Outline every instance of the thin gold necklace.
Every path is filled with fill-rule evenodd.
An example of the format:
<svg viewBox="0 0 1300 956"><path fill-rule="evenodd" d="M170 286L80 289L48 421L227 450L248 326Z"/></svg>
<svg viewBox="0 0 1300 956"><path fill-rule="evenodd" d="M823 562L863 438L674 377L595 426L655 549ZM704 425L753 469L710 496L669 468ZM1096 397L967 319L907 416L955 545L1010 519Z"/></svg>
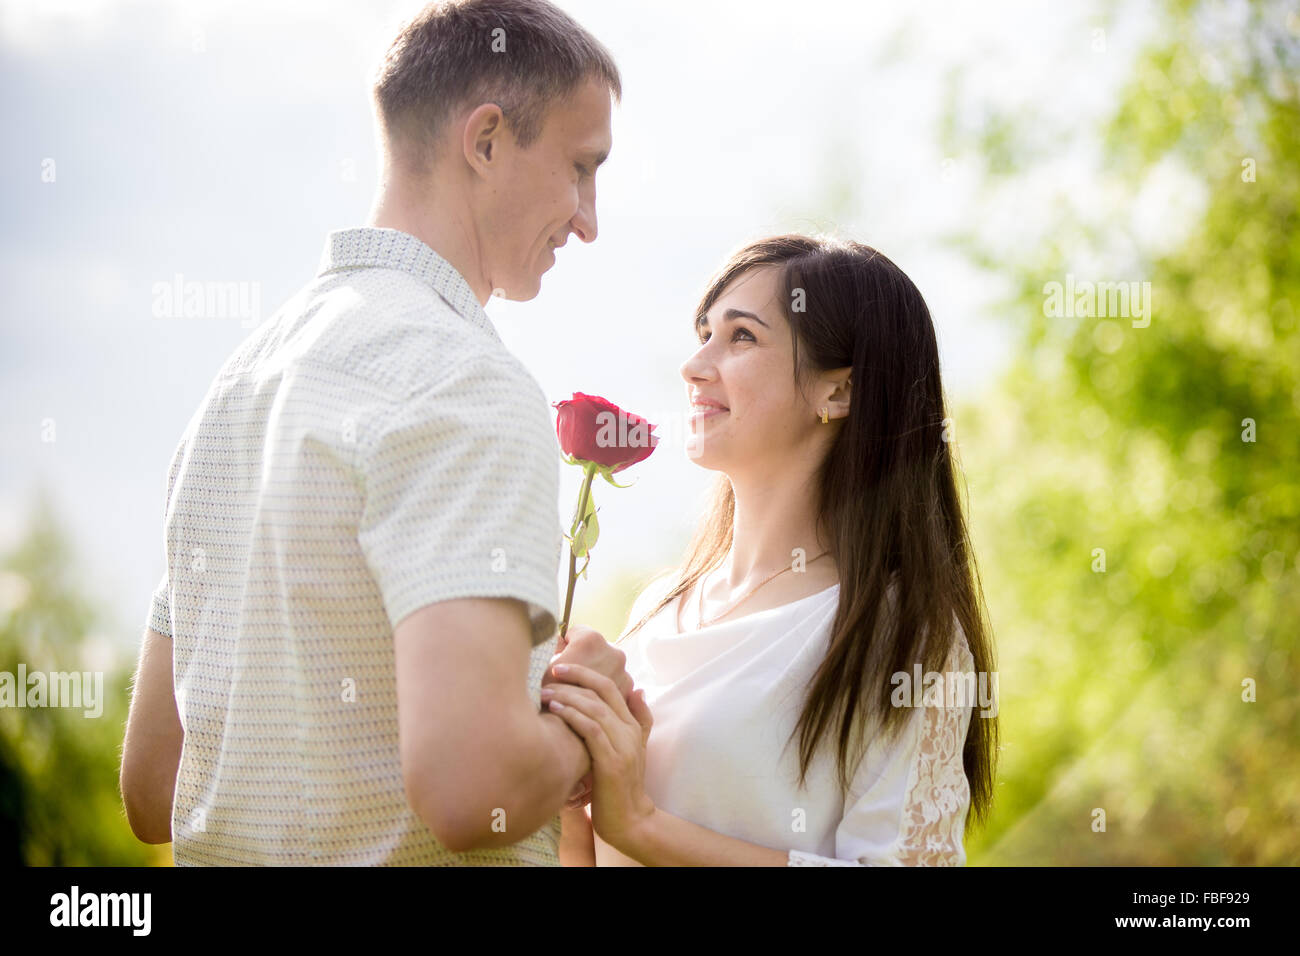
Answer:
<svg viewBox="0 0 1300 956"><path fill-rule="evenodd" d="M792 570L790 567L783 567L750 590L720 614L715 615L708 621L703 620L703 594L705 587L704 577L698 583L698 591L697 628L707 627L724 617L738 606L761 587L786 571ZM828 549L805 563L805 567L827 554Z"/></svg>

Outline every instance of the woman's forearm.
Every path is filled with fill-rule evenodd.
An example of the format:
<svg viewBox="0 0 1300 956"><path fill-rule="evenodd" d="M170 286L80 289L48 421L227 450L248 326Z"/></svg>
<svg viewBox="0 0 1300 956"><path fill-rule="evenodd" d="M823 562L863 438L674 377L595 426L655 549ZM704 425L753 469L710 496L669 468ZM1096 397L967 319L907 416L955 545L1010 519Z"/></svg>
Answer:
<svg viewBox="0 0 1300 956"><path fill-rule="evenodd" d="M590 819L584 807L572 810L563 810L560 815L561 819L561 837L559 843L559 857L562 866L596 866L594 834Z"/></svg>
<svg viewBox="0 0 1300 956"><path fill-rule="evenodd" d="M723 835L657 809L615 848L646 866L787 866L789 861L788 853Z"/></svg>

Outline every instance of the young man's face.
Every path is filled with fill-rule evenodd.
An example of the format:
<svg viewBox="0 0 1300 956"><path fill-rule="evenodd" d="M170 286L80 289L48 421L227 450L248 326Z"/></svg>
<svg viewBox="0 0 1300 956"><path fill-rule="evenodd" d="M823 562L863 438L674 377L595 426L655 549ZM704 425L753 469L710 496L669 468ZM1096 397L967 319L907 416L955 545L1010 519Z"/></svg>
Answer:
<svg viewBox="0 0 1300 956"><path fill-rule="evenodd" d="M588 79L565 100L554 103L547 112L541 134L526 150L520 150L509 132L505 132L500 165L489 182L482 219L482 262L493 292L518 301L531 299L539 293L542 275L557 261L554 249L565 244L571 232L587 243L595 240L597 232L595 172L611 148L611 94L606 84Z"/></svg>

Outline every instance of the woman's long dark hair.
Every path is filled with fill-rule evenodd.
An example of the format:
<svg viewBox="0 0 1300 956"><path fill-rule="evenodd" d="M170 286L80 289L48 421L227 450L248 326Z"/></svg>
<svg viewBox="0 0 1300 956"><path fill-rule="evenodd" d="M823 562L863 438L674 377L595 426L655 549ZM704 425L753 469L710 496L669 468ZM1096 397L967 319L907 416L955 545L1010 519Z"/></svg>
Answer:
<svg viewBox="0 0 1300 956"><path fill-rule="evenodd" d="M890 706L891 674L909 673L918 661L925 672L942 672L961 624L979 676L995 672L991 636L984 622L982 590L957 489L957 472L948 435L935 332L924 298L904 273L884 255L861 243L783 234L750 243L732 255L710 283L695 315L702 318L731 284L751 269L773 266L780 270L777 287L792 334L796 386L802 391L819 371L851 367L850 411L825 458L818 477L823 522L840 578L840 599L826 656L812 679L798 723L801 786L821 741L834 736L840 787L847 791L854 756L866 740L864 726L875 720L887 740L905 727L911 709ZM730 479L721 474L673 588L625 636L629 636L722 563L732 544L734 500ZM991 803L997 746L996 717L981 717L977 703L963 749L963 765L972 795L967 827L986 822Z"/></svg>

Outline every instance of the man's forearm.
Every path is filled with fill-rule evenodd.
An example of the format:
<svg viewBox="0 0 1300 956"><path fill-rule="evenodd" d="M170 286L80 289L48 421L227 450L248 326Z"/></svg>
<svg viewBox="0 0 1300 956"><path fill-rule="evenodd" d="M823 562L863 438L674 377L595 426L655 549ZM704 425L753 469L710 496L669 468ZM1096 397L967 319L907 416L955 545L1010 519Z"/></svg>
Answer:
<svg viewBox="0 0 1300 956"><path fill-rule="evenodd" d="M590 758L584 743L568 727L562 718L548 712L537 713L513 741L517 758L509 778L508 791L497 797L486 796L494 810L508 807L503 829L490 814L485 818L483 838L476 848L486 849L513 844L544 826L560 812L574 788L590 768Z"/></svg>
<svg viewBox="0 0 1300 956"><path fill-rule="evenodd" d="M123 743L119 783L128 822L138 839L151 844L170 843L173 794L185 736L176 708L172 679L171 640L167 637L147 628L142 644L141 659L133 683Z"/></svg>
<svg viewBox="0 0 1300 956"><path fill-rule="evenodd" d="M539 808L538 819L534 830L550 820L561 811L577 784L591 768L590 756L584 742L571 730L563 719L548 711L537 714L541 743L536 749L528 752L534 759L525 762L518 785L530 794L530 805Z"/></svg>

